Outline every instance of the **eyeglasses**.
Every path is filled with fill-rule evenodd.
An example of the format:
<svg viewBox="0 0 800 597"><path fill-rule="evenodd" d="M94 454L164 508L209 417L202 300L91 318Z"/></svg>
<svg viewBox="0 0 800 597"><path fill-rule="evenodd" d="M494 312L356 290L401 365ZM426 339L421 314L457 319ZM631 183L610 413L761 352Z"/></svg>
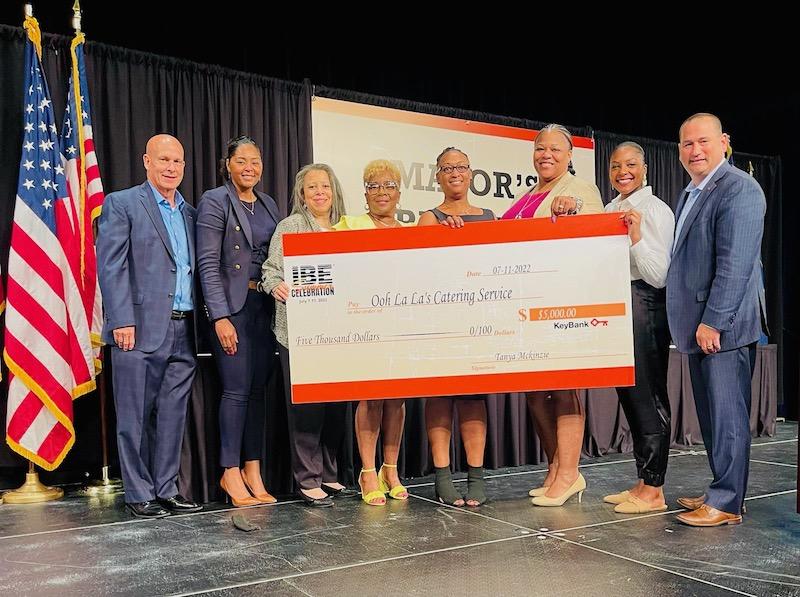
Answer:
<svg viewBox="0 0 800 597"><path fill-rule="evenodd" d="M393 181L389 181L381 184L375 183L366 183L365 188L368 194L377 194L381 189L385 189L388 192L398 190L399 187L397 183Z"/></svg>
<svg viewBox="0 0 800 597"><path fill-rule="evenodd" d="M470 165L458 165L454 166L449 165L445 166L440 166L439 171L449 175L454 171L456 171L461 174L464 173L470 169Z"/></svg>

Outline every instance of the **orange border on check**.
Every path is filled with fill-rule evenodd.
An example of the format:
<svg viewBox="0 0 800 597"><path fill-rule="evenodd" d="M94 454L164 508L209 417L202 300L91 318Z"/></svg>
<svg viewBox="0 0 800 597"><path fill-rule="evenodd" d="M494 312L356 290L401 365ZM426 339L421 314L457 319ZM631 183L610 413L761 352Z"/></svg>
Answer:
<svg viewBox="0 0 800 597"><path fill-rule="evenodd" d="M448 376L321 383L292 385L292 400L293 404L324 402L334 402L358 400L427 397L535 391L542 388L550 390L629 386L634 385L634 366L621 367L597 368L535 372L496 373L465 376Z"/></svg>
<svg viewBox="0 0 800 597"><path fill-rule="evenodd" d="M284 257L325 254L358 253L362 252L478 245L588 237L627 235L627 228L618 213L562 217L553 222L549 218L541 218L470 223L459 229L452 229L442 225L399 228L388 230L376 229L372 230L338 231L333 234L307 233L284 234L283 239Z"/></svg>

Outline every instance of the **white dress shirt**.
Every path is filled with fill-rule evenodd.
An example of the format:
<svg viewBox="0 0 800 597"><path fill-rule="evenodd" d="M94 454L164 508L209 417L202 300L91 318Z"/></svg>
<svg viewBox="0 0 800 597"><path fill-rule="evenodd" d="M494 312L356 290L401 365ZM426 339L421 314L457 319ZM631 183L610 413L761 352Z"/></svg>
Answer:
<svg viewBox="0 0 800 597"><path fill-rule="evenodd" d="M633 209L641 213L641 240L630 248L630 272L632 281L641 279L655 288L664 288L669 265L675 225L674 215L669 206L653 194L650 186L646 186L631 194L627 199L622 200L619 195L604 207L606 212L621 212Z"/></svg>

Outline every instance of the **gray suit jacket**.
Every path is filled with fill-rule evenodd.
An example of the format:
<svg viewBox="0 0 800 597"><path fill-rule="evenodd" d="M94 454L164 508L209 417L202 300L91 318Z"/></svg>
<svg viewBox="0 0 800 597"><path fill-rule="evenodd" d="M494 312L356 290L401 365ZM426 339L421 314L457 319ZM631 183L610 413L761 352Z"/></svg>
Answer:
<svg viewBox="0 0 800 597"><path fill-rule="evenodd" d="M199 202L197 216L197 264L208 316L212 321L232 315L243 308L248 292L249 273L252 250L252 232L249 220L232 183L228 181L225 185L205 192ZM269 195L256 191L257 197L277 224L280 218L276 203Z"/></svg>
<svg viewBox="0 0 800 597"><path fill-rule="evenodd" d="M686 353L700 353L695 336L698 325L703 323L720 331L721 351L729 350L747 345L758 340L761 333L761 314L759 306L759 294L763 287L761 276L760 253L766 203L762 189L751 176L725 162L715 173L695 202L687 216L676 242L666 282L668 319L673 340L679 351ZM686 197L679 202L675 219L679 219Z"/></svg>
<svg viewBox="0 0 800 597"><path fill-rule="evenodd" d="M106 195L99 221L97 248L98 278L104 302L104 317L103 340L113 345L113 330L121 327L136 326L134 349L151 353L161 345L165 338L173 306L177 269L169 237L150 185L146 182L141 185ZM194 272L195 256L195 209L186 202L182 210L188 239L190 263Z"/></svg>

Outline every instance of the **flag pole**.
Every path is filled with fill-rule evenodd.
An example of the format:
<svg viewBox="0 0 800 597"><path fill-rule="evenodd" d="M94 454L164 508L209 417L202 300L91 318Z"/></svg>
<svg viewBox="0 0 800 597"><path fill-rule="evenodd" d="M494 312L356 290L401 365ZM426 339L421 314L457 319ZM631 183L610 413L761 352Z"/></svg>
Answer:
<svg viewBox="0 0 800 597"><path fill-rule="evenodd" d="M86 489L87 493L98 494L113 493L122 490L122 480L110 477L109 472L108 441L107 422L107 394L106 371L105 369L98 374L99 381L98 385L99 395L101 441L102 457L101 478L93 481L87 485Z"/></svg>
<svg viewBox="0 0 800 597"><path fill-rule="evenodd" d="M109 474L108 436L107 421L107 385L105 372L101 371L98 375L98 390L102 457L101 478L91 481L86 488L87 493L98 494L113 493L122 489L122 483L120 479L112 479ZM82 18L79 0L75 0L73 7L73 17L72 24L76 34L81 33L81 22Z"/></svg>

